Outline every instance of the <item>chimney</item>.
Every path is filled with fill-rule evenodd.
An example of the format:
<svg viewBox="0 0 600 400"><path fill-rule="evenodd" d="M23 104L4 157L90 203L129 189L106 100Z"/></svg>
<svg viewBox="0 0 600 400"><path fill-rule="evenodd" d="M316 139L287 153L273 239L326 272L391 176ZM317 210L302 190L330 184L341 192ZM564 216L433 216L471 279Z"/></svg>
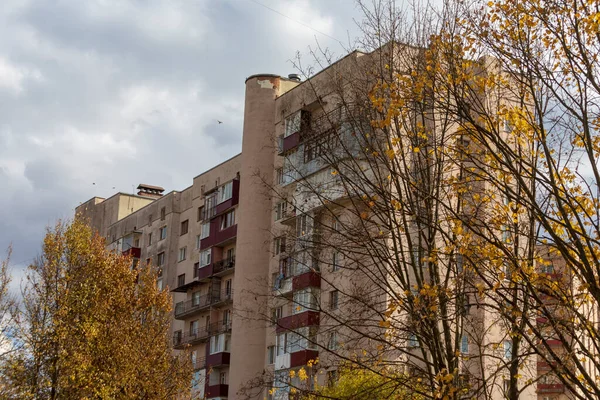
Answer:
<svg viewBox="0 0 600 400"><path fill-rule="evenodd" d="M288 77L288 79L293 80L291 81L301 82L301 79L299 75L297 74L289 74Z"/></svg>
<svg viewBox="0 0 600 400"><path fill-rule="evenodd" d="M140 196L147 197L155 199L162 197L162 193L164 192L164 188L157 186L150 185L144 184L139 184L137 188L138 189L138 193L136 193Z"/></svg>

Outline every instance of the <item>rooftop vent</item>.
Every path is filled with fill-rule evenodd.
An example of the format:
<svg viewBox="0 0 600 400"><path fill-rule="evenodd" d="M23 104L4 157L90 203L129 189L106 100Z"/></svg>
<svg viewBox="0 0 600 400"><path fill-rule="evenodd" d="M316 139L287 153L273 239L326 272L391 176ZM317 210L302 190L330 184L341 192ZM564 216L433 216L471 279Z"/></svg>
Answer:
<svg viewBox="0 0 600 400"><path fill-rule="evenodd" d="M288 77L288 79L298 82L301 82L301 78L300 77L298 74L289 74Z"/></svg>
<svg viewBox="0 0 600 400"><path fill-rule="evenodd" d="M140 196L152 198L156 199L161 197L163 192L164 192L164 188L157 186L150 185L144 184L139 184L137 188L138 189L138 193L136 193Z"/></svg>

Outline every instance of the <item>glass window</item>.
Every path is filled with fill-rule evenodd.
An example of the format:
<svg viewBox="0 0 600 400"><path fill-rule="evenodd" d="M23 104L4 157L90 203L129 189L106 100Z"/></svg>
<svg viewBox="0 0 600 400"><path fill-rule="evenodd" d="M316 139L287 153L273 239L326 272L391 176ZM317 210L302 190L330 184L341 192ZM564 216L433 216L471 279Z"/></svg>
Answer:
<svg viewBox="0 0 600 400"><path fill-rule="evenodd" d="M337 336L337 332L333 331L335 332L330 332L328 341L327 346L327 347L329 350L333 350L337 349L338 343Z"/></svg>
<svg viewBox="0 0 600 400"><path fill-rule="evenodd" d="M150 233L152 232L148 233L148 246L152 244L152 233Z"/></svg>
<svg viewBox="0 0 600 400"><path fill-rule="evenodd" d="M462 335L461 342L461 353L466 354L470 353L469 352L469 344L467 335Z"/></svg>
<svg viewBox="0 0 600 400"><path fill-rule="evenodd" d="M293 314L298 314L308 310L314 310L316 307L316 292L314 293L309 289L305 289L294 292L294 297Z"/></svg>
<svg viewBox="0 0 600 400"><path fill-rule="evenodd" d="M158 252L157 259L157 265L160 266L164 265L165 261L165 253L163 252L159 253Z"/></svg>
<svg viewBox="0 0 600 400"><path fill-rule="evenodd" d="M512 357L512 342L508 340L507 340L503 342L504 357L506 360L510 360Z"/></svg>
<svg viewBox="0 0 600 400"><path fill-rule="evenodd" d="M234 225L235 223L235 210L232 210L227 213L221 217L221 230L228 228Z"/></svg>
<svg viewBox="0 0 600 400"><path fill-rule="evenodd" d="M206 222L201 225L201 234L200 238L202 239L207 238L210 234L210 222Z"/></svg>
<svg viewBox="0 0 600 400"><path fill-rule="evenodd" d="M276 221L281 219L285 217L286 216L287 206L287 202L283 201L278 203L277 203L275 211L275 219Z"/></svg>
<svg viewBox="0 0 600 400"><path fill-rule="evenodd" d="M168 227L165 226L161 227L159 232L160 234L160 240L162 240L166 239L167 235L167 228Z"/></svg>
<svg viewBox="0 0 600 400"><path fill-rule="evenodd" d="M301 126L301 112L299 111L286 118L285 120L284 125L285 132L284 133L284 137L287 137L299 131Z"/></svg>
<svg viewBox="0 0 600 400"><path fill-rule="evenodd" d="M275 360L275 346L268 346L267 351L267 364L274 364Z"/></svg>
<svg viewBox="0 0 600 400"><path fill-rule="evenodd" d="M197 235L196 238L196 249L200 249L201 245L201 239L202 239L201 235Z"/></svg>
<svg viewBox="0 0 600 400"><path fill-rule="evenodd" d="M181 223L180 235L183 235L188 233L189 220L186 220L182 222Z"/></svg>
<svg viewBox="0 0 600 400"><path fill-rule="evenodd" d="M338 309L339 304L339 292L338 290L334 290L330 292L330 308L333 310Z"/></svg>
<svg viewBox="0 0 600 400"><path fill-rule="evenodd" d="M208 265L211 263L211 250L209 249L201 252L200 253L200 267Z"/></svg>
<svg viewBox="0 0 600 400"><path fill-rule="evenodd" d="M179 253L178 260L180 262L185 260L186 259L186 255L187 247L183 247L179 249Z"/></svg>
<svg viewBox="0 0 600 400"><path fill-rule="evenodd" d="M218 193L219 199L219 203L223 202L231 198L232 197L233 181L230 181L219 188L219 195Z"/></svg>
<svg viewBox="0 0 600 400"><path fill-rule="evenodd" d="M296 230L297 237L301 237L304 236L309 233L308 215L304 214L300 214L302 215L299 215L296 221Z"/></svg>

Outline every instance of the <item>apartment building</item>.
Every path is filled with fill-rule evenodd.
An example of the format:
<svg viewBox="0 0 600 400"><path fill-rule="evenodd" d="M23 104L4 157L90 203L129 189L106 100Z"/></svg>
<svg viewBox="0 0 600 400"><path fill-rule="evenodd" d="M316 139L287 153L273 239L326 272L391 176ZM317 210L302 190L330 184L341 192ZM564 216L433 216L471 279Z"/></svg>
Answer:
<svg viewBox="0 0 600 400"><path fill-rule="evenodd" d="M384 312L389 298L368 285L369 277L343 267L346 261L335 249L335 233L352 222L352 215L345 215L343 205L349 198L329 164L320 161L326 140L331 152L337 146L328 135L332 128L339 129L344 118L333 76L342 76L371 55L356 51L303 83L295 74L286 77L270 74L253 75L246 79L242 153L195 177L190 188L165 194L161 187L140 184L137 194L118 193L107 199L93 198L77 208L76 212L87 218L106 240L109 248L132 256L136 262L150 262L161 270L158 286L172 291L174 304L172 330L174 351L189 349L194 367L194 394L196 398L219 399L268 398L281 399L290 397L290 371L296 371L317 359L323 366L317 382L324 384L337 376L332 354L343 342L350 356L366 352L371 344L335 322L336 315L348 315L360 319L365 310L343 299L344 294L358 291L373 294L373 310ZM563 386L550 378L544 378L524 392L523 397L544 400L562 399L566 394ZM481 329L489 329L495 316L473 309L482 322ZM323 205L330 202L342 205L337 212L323 212ZM352 147L352 132L347 131L337 138ZM417 351L412 335L401 339ZM329 234L330 246L314 246ZM548 370L542 361L537 361L538 375ZM472 345L466 340L461 346L466 354ZM373 335L384 335L386 330L375 327ZM500 382L497 398L502 398Z"/></svg>

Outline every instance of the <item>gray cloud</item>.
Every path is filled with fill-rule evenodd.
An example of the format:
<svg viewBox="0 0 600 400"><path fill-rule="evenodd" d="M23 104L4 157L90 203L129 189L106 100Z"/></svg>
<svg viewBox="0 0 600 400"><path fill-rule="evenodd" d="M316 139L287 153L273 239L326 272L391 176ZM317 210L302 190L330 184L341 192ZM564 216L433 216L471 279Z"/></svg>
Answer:
<svg viewBox="0 0 600 400"><path fill-rule="evenodd" d="M118 190L128 191L139 182L160 184L169 190L186 188L191 183L192 177L240 151L243 113L244 78L262 72L286 74L294 71L289 60L315 43L315 38L341 55L345 52L339 44L248 0L143 1L139 0L100 1L4 0L0 12L0 186L0 251L13 244L13 261L18 271L38 254L45 227L57 219L71 217L75 206L93 196L107 196ZM356 12L352 0L270 0L261 0L266 4L336 38L346 38Z"/></svg>

